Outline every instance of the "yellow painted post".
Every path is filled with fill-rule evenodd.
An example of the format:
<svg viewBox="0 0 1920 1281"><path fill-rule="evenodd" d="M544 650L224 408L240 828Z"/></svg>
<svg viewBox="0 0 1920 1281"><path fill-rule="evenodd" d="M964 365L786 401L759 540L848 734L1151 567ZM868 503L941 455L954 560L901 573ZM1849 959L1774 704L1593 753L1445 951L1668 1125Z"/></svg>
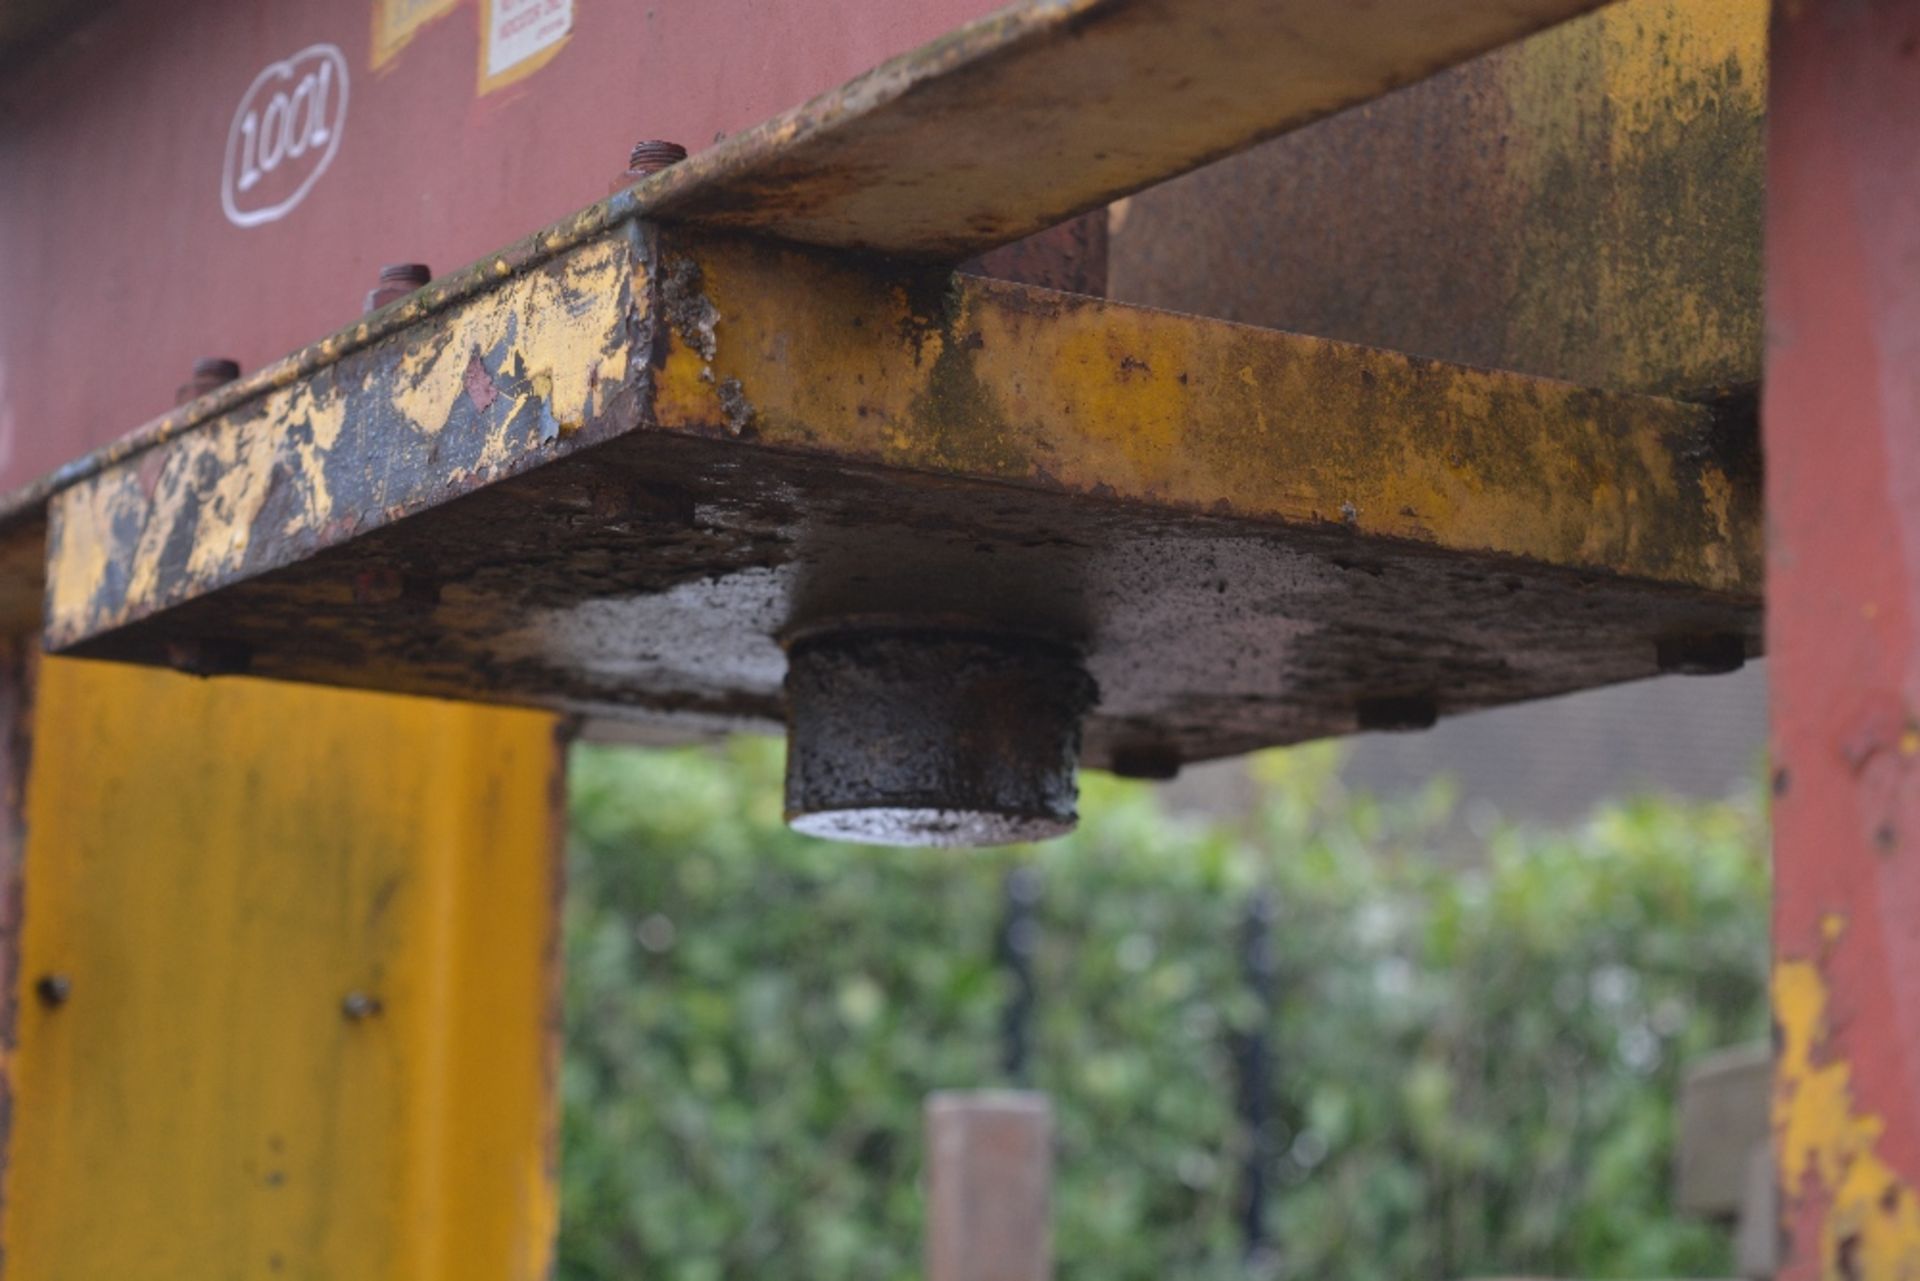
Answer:
<svg viewBox="0 0 1920 1281"><path fill-rule="evenodd" d="M555 1221L554 1140L561 757L553 716L245 680L202 681L149 670L50 659L41 665L27 808L15 1045L5 1063L12 1103L5 1178L4 1281L180 1281L246 1277L373 1281L528 1281L548 1275Z"/></svg>

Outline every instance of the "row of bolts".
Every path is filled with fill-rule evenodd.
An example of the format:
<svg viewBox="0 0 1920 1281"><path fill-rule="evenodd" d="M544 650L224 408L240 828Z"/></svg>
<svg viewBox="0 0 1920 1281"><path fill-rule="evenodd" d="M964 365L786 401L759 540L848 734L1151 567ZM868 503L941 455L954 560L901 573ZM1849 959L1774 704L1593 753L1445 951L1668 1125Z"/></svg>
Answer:
<svg viewBox="0 0 1920 1281"><path fill-rule="evenodd" d="M430 267L420 263L399 263L382 266L375 286L365 297L363 312L370 313L393 303L425 286L432 278ZM204 357L195 361L190 380L177 389L175 405L184 405L238 378L241 371L238 361L225 357ZM631 148L624 177L627 182L636 181L661 171L686 158L688 153L683 145L665 140L642 140Z"/></svg>
<svg viewBox="0 0 1920 1281"><path fill-rule="evenodd" d="M420 263L401 263L382 266L376 286L365 296L364 311L370 313L401 299L429 283L433 276L428 266ZM240 377L239 362L227 357L204 357L194 361L190 380L176 390L175 405L184 405ZM625 176L629 182L648 177L688 157L684 146L663 140L644 140L632 146ZM47 1009L59 1009L71 999L74 985L69 975L48 972L34 983L35 998ZM379 998L354 990L341 999L341 1015L351 1023L377 1016L382 1008Z"/></svg>

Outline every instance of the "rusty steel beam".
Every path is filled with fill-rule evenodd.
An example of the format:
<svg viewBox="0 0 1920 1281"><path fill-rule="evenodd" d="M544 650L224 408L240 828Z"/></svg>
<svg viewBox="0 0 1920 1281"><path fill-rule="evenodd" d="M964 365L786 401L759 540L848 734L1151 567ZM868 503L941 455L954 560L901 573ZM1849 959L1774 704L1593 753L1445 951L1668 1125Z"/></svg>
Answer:
<svg viewBox="0 0 1920 1281"><path fill-rule="evenodd" d="M1776 6L1773 29L1767 244L1768 346L1764 412L1770 530L1769 609L1775 880L1773 988L1776 1056L1773 1120L1782 1210L1783 1281L1880 1280L1920 1275L1920 798L1920 313L1920 4L1912 0L1807 0Z"/></svg>
<svg viewBox="0 0 1920 1281"><path fill-rule="evenodd" d="M1426 361L1370 349L818 251L601 217L559 228L242 383L235 383L70 476L51 504L48 640L73 653L617 714L666 716L690 728L779 720L783 636L849 615L960 620L1076 648L1101 691L1082 753L1093 764L1143 750L1191 760L1650 674L1702 647L1739 657L1756 646L1761 565L1752 443L1705 408Z"/></svg>
<svg viewBox="0 0 1920 1281"><path fill-rule="evenodd" d="M1022 0L668 170L650 203L656 216L808 243L952 262L1029 235L1089 209L1598 7L1603 0L1310 0L1282 5L1263 0Z"/></svg>

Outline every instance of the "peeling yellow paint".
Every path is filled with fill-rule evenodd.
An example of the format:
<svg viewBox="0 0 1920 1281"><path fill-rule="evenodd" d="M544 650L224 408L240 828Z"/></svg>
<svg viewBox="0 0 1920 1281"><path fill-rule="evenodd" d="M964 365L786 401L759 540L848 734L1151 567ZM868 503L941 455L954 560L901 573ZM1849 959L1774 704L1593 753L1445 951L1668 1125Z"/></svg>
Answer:
<svg viewBox="0 0 1920 1281"><path fill-rule="evenodd" d="M125 489L79 484L60 496L60 500L49 505L49 555L47 559L47 599L71 601L76 614L103 589L114 557L122 554L113 525L113 512L125 499Z"/></svg>
<svg viewBox="0 0 1920 1281"><path fill-rule="evenodd" d="M556 431L570 437L595 417L632 371L631 328L646 315L646 293L629 290L632 242L617 234L596 239L440 314L446 323L416 327L393 337L391 362L336 366L333 377L290 381L158 448L141 453L67 489L55 502L57 535L50 542L49 582L60 597L48 615L55 628L87 611L117 576L121 615L142 613L165 596L164 573L211 585L241 570L262 527L290 538L323 530L340 514L356 528L382 519L408 495L384 491L393 470L391 457L373 472L366 457L346 462L382 490L344 514L329 470L352 413L387 415L426 443L439 438L465 403L478 406L468 385L470 366L478 356L493 388L474 469L492 473L549 444L514 415L533 400ZM257 524L271 502L286 515L264 527Z"/></svg>
<svg viewBox="0 0 1920 1281"><path fill-rule="evenodd" d="M1703 450L1715 418L1701 406L1588 391L1565 384L1000 283L875 267L868 261L669 228L618 229L443 310L311 379L267 394L76 485L56 499L48 635L55 648L210 588L243 571L264 510L279 533L325 541L438 501L452 484L491 481L600 419L616 394L628 395L629 416L607 430L678 430L979 479L1001 480L1274 523L1338 524L1356 532L1757 597L1761 570L1758 492ZM664 264L656 280L639 245L652 238ZM448 431L458 431L458 464L441 461ZM163 567L187 534L188 560ZM356 456L338 458L350 422ZM159 462L159 487L140 481ZM143 531L128 556L126 529Z"/></svg>
<svg viewBox="0 0 1920 1281"><path fill-rule="evenodd" d="M474 354L506 349L503 366L516 362L539 373L533 378L534 394L547 401L555 420L579 424L596 410L592 392L597 379L618 382L627 372L626 347L617 344L607 351L607 336L618 323L619 295L607 285L621 263L618 243L603 241L589 244L566 259L560 272L527 274L479 298L460 313L461 323L406 353L393 403L415 429L428 436L439 433L467 392L466 373ZM505 441L488 462L496 462L506 455Z"/></svg>
<svg viewBox="0 0 1920 1281"><path fill-rule="evenodd" d="M251 538L251 528L267 495L272 475L265 464L266 450L255 449L242 433L231 429L213 434L202 457L211 457L220 469L209 493L210 501L202 501L198 531L186 565L189 574L207 574L222 565L241 561ZM138 582L150 588L164 539L158 530L150 527L136 561Z"/></svg>
<svg viewBox="0 0 1920 1281"><path fill-rule="evenodd" d="M1783 1205L1792 1205L1805 1195L1818 1195L1824 1203L1819 1250L1822 1281L1877 1281L1920 1276L1920 1201L1911 1185L1882 1158L1876 1149L1884 1127L1880 1117L1856 1111L1851 1068L1844 1058L1826 1059L1828 988L1817 964L1783 959L1775 964L1772 999L1780 1036L1772 1117ZM1831 916L1822 924L1829 943L1839 937Z"/></svg>
<svg viewBox="0 0 1920 1281"><path fill-rule="evenodd" d="M340 436L344 421L344 406L335 402L324 405L313 405L308 415L308 437L292 441L293 459L309 497L307 518L323 525L332 516L333 502L324 467L324 456L332 451ZM282 530L291 535L300 525L302 516L290 516ZM297 385L289 391L313 399L305 387Z"/></svg>

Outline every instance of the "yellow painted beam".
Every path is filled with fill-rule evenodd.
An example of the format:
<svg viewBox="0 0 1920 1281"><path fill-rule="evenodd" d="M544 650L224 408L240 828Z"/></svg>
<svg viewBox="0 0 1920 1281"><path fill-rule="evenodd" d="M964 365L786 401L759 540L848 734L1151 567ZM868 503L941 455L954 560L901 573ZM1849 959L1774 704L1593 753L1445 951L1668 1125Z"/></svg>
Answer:
<svg viewBox="0 0 1920 1281"><path fill-rule="evenodd" d="M1192 759L1351 728L1400 693L1463 710L1749 654L1762 577L1758 466L1750 435L1707 406L1624 394L754 238L640 223L586 231L495 284L442 299L409 327L108 463L51 501L46 639L62 653L381 689L738 726L778 716L779 632L825 616L888 610L974 618L1079 644L1103 692L1087 747L1159 737ZM1171 603L1202 589L1215 632L1167 652L1202 602ZM1232 558L1199 548L1204 539L1234 540ZM1247 637L1278 647L1255 662Z"/></svg>
<svg viewBox="0 0 1920 1281"><path fill-rule="evenodd" d="M823 251L639 224L599 232L497 287L453 301L418 325L82 478L51 500L47 641L63 650L513 478L526 477L615 440L661 430L734 442L741 465L796 447L843 465L873 463L1196 513L1410 540L1438 550L1509 557L1757 598L1760 560L1757 490L1750 457L1706 409L1008 284L906 270ZM329 590L343 604L357 589L342 573Z"/></svg>
<svg viewBox="0 0 1920 1281"><path fill-rule="evenodd" d="M963 276L945 294L917 291L833 256L762 241L662 232L662 317L670 331L654 381L657 426L929 473L1005 481L1086 497L1137 501L1169 514L1235 516L1292 528L1328 527L1473 555L1518 559L1758 598L1762 557L1757 486L1719 444L1715 416L1693 404L1598 392L1564 383Z"/></svg>
<svg viewBox="0 0 1920 1281"><path fill-rule="evenodd" d="M209 1277L322 1278L332 1281L530 1281L547 1276L555 1217L553 1148L560 757L551 716L241 680L205 682L149 670L50 659L42 667L29 795L16 1045L6 1065L13 1097L1 1238L8 1281L204 1281Z"/></svg>

